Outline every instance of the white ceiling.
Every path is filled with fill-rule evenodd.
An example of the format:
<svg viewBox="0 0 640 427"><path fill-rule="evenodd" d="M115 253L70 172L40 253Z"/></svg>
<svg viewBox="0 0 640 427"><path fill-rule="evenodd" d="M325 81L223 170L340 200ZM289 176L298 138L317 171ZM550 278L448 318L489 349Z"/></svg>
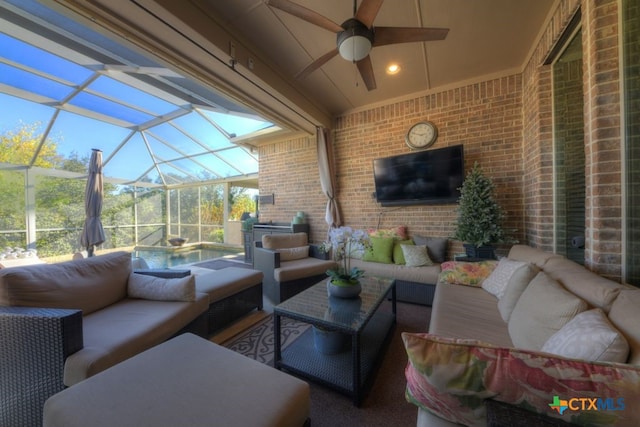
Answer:
<svg viewBox="0 0 640 427"><path fill-rule="evenodd" d="M368 92L355 65L337 56L303 80L296 81L296 86L331 114L340 114L350 110L415 93L439 90L469 82L520 72L528 59L546 21L557 6L557 0L385 0L374 22L374 26L429 27L450 28L448 35L444 41L418 42L375 47L370 54L378 88ZM219 19L240 38L250 43L261 58L270 63L286 77L291 79L314 60L336 47L335 34L267 5L264 0L200 0L200 6L206 8L207 13ZM298 4L313 10L339 24L352 16L353 4L351 0L291 0ZM395 61L403 68L399 74L392 76L385 74L385 67Z"/></svg>

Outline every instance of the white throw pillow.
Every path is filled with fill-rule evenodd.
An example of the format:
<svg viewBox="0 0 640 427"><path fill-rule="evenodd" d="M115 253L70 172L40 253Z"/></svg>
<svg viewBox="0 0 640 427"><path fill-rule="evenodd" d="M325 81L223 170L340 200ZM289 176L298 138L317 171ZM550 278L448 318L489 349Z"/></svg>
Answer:
<svg viewBox="0 0 640 427"><path fill-rule="evenodd" d="M498 299L502 298L511 277L518 269L527 265L527 262L510 260L509 258L502 258L496 267L486 279L482 282L482 288L486 291L497 297Z"/></svg>
<svg viewBox="0 0 640 427"><path fill-rule="evenodd" d="M305 246L290 248L283 248L276 251L280 253L280 261L288 261L301 259L309 257L309 245Z"/></svg>
<svg viewBox="0 0 640 427"><path fill-rule="evenodd" d="M600 361L626 363L629 352L629 344L619 331L615 329L601 309L595 308L578 314L547 340L540 350L565 357L593 361Z"/></svg>
<svg viewBox="0 0 640 427"><path fill-rule="evenodd" d="M508 331L513 344L519 348L539 351L548 339L579 313L585 311L588 307L586 302L568 291L557 282L548 276L544 272L540 272L525 289L515 306L508 322Z"/></svg>
<svg viewBox="0 0 640 427"><path fill-rule="evenodd" d="M128 296L132 298L136 298L161 301L179 301L190 302L195 301L195 276L191 275L181 278L162 278L143 274L131 273L128 282Z"/></svg>
<svg viewBox="0 0 640 427"><path fill-rule="evenodd" d="M408 245L402 244L401 247L405 260L405 265L409 267L428 266L432 266L433 263L428 254L427 248L426 246Z"/></svg>
<svg viewBox="0 0 640 427"><path fill-rule="evenodd" d="M527 264L517 269L510 278L506 287L502 295L498 301L498 309L502 318L507 323L518 300L528 285L536 276L541 270L535 265L527 262Z"/></svg>

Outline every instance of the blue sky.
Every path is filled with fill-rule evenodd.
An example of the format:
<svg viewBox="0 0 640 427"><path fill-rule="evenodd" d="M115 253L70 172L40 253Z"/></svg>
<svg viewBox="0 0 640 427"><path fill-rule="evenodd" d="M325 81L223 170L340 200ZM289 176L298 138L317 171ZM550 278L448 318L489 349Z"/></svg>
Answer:
<svg viewBox="0 0 640 427"><path fill-rule="evenodd" d="M255 157L230 143L226 136L212 125L211 120L230 134L245 135L269 126L268 122L201 109L174 119L172 125L165 123L150 128L143 136L140 132L130 135L133 130L160 115L172 114L187 103L174 97L175 103L169 102L116 80L117 76L130 77L116 72L113 78L105 74L96 75L92 69L76 64L0 33L0 53L8 62L0 64L0 132L4 133L39 122L39 133L44 132L58 109L52 105L64 105L51 129L49 137L58 144L58 152L66 157L74 153L87 158L93 148L102 149L105 162L105 175L118 178L134 179L153 166L152 152L162 171L189 180L205 168L211 169L221 177L237 175L243 173L257 173L258 167ZM119 121L124 127L71 112L79 107ZM46 105L2 93L2 85L22 91L31 99L41 99ZM153 169L147 178L154 180L159 176ZM215 156L209 152L230 147L235 148L218 152ZM193 162L185 156L196 156ZM119 149L118 153L110 160L111 155ZM78 86L85 89L76 93Z"/></svg>

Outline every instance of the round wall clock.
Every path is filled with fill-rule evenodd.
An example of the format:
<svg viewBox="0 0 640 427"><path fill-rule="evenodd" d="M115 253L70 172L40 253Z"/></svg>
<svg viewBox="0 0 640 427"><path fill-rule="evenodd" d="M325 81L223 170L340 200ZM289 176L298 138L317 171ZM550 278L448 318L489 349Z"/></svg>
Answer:
<svg viewBox="0 0 640 427"><path fill-rule="evenodd" d="M424 149L430 147L436 141L438 134L435 124L429 121L423 121L415 124L409 128L405 137L406 144L412 149Z"/></svg>

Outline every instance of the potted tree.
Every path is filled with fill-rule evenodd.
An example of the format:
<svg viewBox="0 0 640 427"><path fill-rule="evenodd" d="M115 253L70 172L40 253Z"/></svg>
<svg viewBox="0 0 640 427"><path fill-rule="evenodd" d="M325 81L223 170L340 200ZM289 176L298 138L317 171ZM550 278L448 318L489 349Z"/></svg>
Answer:
<svg viewBox="0 0 640 427"><path fill-rule="evenodd" d="M502 225L505 215L502 209L494 197L494 185L490 178L486 177L476 161L471 171L467 175L460 190L461 195L458 201L456 227L453 238L464 242L467 256L471 258L488 259L495 259L495 244L514 242L508 236Z"/></svg>

